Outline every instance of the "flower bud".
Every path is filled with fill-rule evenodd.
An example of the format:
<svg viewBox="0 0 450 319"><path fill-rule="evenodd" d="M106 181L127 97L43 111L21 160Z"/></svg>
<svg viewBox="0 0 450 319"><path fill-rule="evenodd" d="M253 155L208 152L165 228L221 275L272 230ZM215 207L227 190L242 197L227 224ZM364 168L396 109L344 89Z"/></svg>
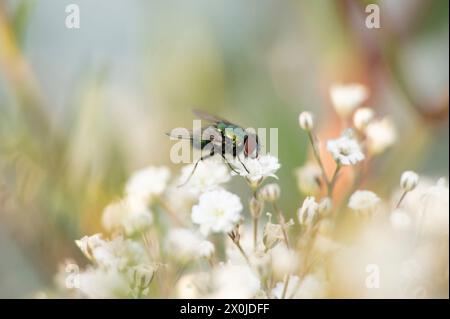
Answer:
<svg viewBox="0 0 450 319"><path fill-rule="evenodd" d="M250 212L252 216L254 219L258 219L261 215L263 209L264 203L264 202L254 197L253 196L250 200L249 205Z"/></svg>
<svg viewBox="0 0 450 319"><path fill-rule="evenodd" d="M301 208L299 209L298 214L298 218L300 225L310 226L314 223L319 207L313 196L308 196L304 201Z"/></svg>
<svg viewBox="0 0 450 319"><path fill-rule="evenodd" d="M150 266L138 266L132 269L131 268L131 273L130 273L132 280L136 287L143 289L147 288L150 284L154 276L155 270L155 268Z"/></svg>
<svg viewBox="0 0 450 319"><path fill-rule="evenodd" d="M258 194L258 198L261 200L265 201L272 202L276 201L280 196L281 191L279 185L274 183L270 183L272 184L268 184L261 188Z"/></svg>
<svg viewBox="0 0 450 319"><path fill-rule="evenodd" d="M375 115L373 110L372 109L367 107L362 107L364 108L358 108L353 117L353 123L356 128L361 131L363 131L369 123L373 120L374 116Z"/></svg>
<svg viewBox="0 0 450 319"><path fill-rule="evenodd" d="M272 248L281 241L283 240L283 232L282 225L278 224L274 224L269 221L266 225L264 229L263 238L263 243L267 250Z"/></svg>
<svg viewBox="0 0 450 319"><path fill-rule="evenodd" d="M299 124L302 129L306 131L309 131L313 129L314 125L313 115L309 112L301 112L299 116Z"/></svg>
<svg viewBox="0 0 450 319"><path fill-rule="evenodd" d="M332 206L332 202L330 198L329 197L325 197L319 202L318 207L318 213L322 216L328 216L331 211Z"/></svg>
<svg viewBox="0 0 450 319"><path fill-rule="evenodd" d="M211 258L215 251L215 247L214 246L211 242L207 240L203 240L199 245L199 256L204 257L208 259Z"/></svg>
<svg viewBox="0 0 450 319"><path fill-rule="evenodd" d="M415 172L411 171L406 171L401 175L400 184L400 185L403 191L407 192L411 191L417 186L419 179L419 177Z"/></svg>

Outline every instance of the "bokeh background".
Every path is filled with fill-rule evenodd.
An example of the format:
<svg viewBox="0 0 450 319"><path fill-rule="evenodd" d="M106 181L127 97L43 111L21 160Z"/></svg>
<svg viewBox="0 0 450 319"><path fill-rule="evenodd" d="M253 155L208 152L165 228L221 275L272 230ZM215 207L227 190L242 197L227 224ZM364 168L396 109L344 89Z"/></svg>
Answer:
<svg viewBox="0 0 450 319"><path fill-rule="evenodd" d="M104 205L121 194L124 181L133 170L149 165L168 165L176 172L181 167L170 163L169 150L172 144L164 133L175 127L192 125L191 108L200 108L220 115L244 126L278 128L281 169L278 174L283 191L282 204L284 211L293 216L303 197L297 189L293 171L307 160L307 140L298 127L297 118L300 111L309 110L317 114L320 138L339 135L339 125L330 104L328 89L332 83L362 82L372 91L368 103L381 115L391 115L397 126L400 143L373 163L368 173L380 195L389 192L404 169L414 169L422 175L448 177L449 143L448 122L449 40L449 3L445 0L320 1L233 0L221 1L67 0L0 0L0 297L29 297L39 290L51 287L59 261L71 256L81 264L86 263L74 244L74 239L100 230L100 218ZM378 3L381 10L381 29L367 29L365 25L365 6L370 3ZM81 29L65 28L65 6L71 3L79 4L81 14ZM234 190L247 192L241 181L233 181Z"/></svg>

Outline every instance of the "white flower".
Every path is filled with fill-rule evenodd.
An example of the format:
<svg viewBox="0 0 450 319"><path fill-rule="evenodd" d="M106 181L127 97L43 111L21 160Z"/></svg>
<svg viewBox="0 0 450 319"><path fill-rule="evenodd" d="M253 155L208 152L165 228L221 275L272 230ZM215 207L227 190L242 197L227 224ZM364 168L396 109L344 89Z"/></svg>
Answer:
<svg viewBox="0 0 450 319"><path fill-rule="evenodd" d="M319 299L324 299L327 295L327 290L328 286L324 279L317 275L312 274L304 277L297 291L293 297L300 299L312 299L314 298Z"/></svg>
<svg viewBox="0 0 450 319"><path fill-rule="evenodd" d="M403 191L407 192L411 191L417 186L419 179L419 177L415 172L411 171L406 171L401 175L400 184L400 185Z"/></svg>
<svg viewBox="0 0 450 319"><path fill-rule="evenodd" d="M277 201L280 196L281 190L278 184L272 183L271 183L264 186L259 190L258 194L258 198L265 201L272 202Z"/></svg>
<svg viewBox="0 0 450 319"><path fill-rule="evenodd" d="M297 276L292 276L294 275L290 276L288 284L284 298L286 299L290 298L295 294L298 289L300 285L300 278ZM272 290L271 293L273 298L278 299L282 299L283 297L283 292L285 288L285 283L283 282L278 282Z"/></svg>
<svg viewBox="0 0 450 319"><path fill-rule="evenodd" d="M277 278L283 278L287 274L292 274L296 272L299 266L300 258L296 250L288 249L285 245L279 244L272 248L270 252L272 263L272 267L274 274Z"/></svg>
<svg viewBox="0 0 450 319"><path fill-rule="evenodd" d="M199 203L192 208L192 213L191 217L193 222L200 225L200 230L202 234L207 235L211 232L217 233L222 232L227 233L231 231L241 218L241 212L243 208L239 197L225 190L214 190L201 195L199 199Z"/></svg>
<svg viewBox="0 0 450 319"><path fill-rule="evenodd" d="M421 198L422 202L419 219L420 223L419 227L427 234L435 234L448 237L449 231L449 188L445 179L441 178L435 185L428 188L423 194Z"/></svg>
<svg viewBox="0 0 450 319"><path fill-rule="evenodd" d="M390 218L391 225L392 225L394 229L400 230L404 230L408 229L411 225L411 219L407 213L399 209L396 209L391 213Z"/></svg>
<svg viewBox="0 0 450 319"><path fill-rule="evenodd" d="M312 225L315 220L319 207L319 204L315 201L315 197L311 196L307 196L309 197L306 197L301 207L298 212L298 219L300 224L303 225L308 226Z"/></svg>
<svg viewBox="0 0 450 319"><path fill-rule="evenodd" d="M341 117L346 118L358 107L366 100L368 96L368 92L367 88L363 85L359 84L348 84L346 85L335 85L331 87L330 94L332 103L336 111Z"/></svg>
<svg viewBox="0 0 450 319"><path fill-rule="evenodd" d="M257 158L246 157L242 161L247 169L248 172L243 168L239 170L239 175L246 177L251 183L263 181L262 180L267 177L271 177L278 178L275 174L280 167L281 166L278 161L278 158L269 154L265 154L267 155L262 155ZM235 163L235 167L239 167L240 163L238 161Z"/></svg>
<svg viewBox="0 0 450 319"><path fill-rule="evenodd" d="M105 209L102 216L102 224L105 229L109 231L123 231L126 235L131 236L137 233L143 232L149 229L153 221L153 216L146 204L141 198L129 196L124 199L109 204Z"/></svg>
<svg viewBox="0 0 450 319"><path fill-rule="evenodd" d="M231 177L229 170L223 162L219 162L216 158L211 158L199 162L194 174L190 177L189 182L182 186L190 191L194 196L204 192L215 189L220 185L228 182ZM188 179L192 172L194 164L183 166L179 180L179 184L183 183Z"/></svg>
<svg viewBox="0 0 450 319"><path fill-rule="evenodd" d="M306 299L322 299L326 297L327 291L327 284L316 275L306 275L300 282L300 278L296 276L291 276L287 288L285 298ZM277 299L281 299L283 294L284 286L284 282L278 282L272 290L272 296Z"/></svg>
<svg viewBox="0 0 450 319"><path fill-rule="evenodd" d="M380 198L374 193L370 191L364 190L358 190L352 194L349 200L348 206L352 209L356 211L369 211L375 208L378 203L380 202Z"/></svg>
<svg viewBox="0 0 450 319"><path fill-rule="evenodd" d="M144 169L139 170L133 173L126 183L125 189L125 193L130 196L141 198L146 201L152 199L152 197L161 195L164 191L166 187L168 181L170 177L170 171L165 167L155 167L151 166Z"/></svg>
<svg viewBox="0 0 450 319"><path fill-rule="evenodd" d="M93 251L98 247L102 246L105 242L102 238L101 234L95 234L91 236L85 236L83 237L79 240L75 240L75 242L78 247L87 258L91 260L93 259Z"/></svg>
<svg viewBox="0 0 450 319"><path fill-rule="evenodd" d="M316 164L311 162L297 169L296 172L297 184L300 191L308 195L316 194L320 191L322 174L320 167Z"/></svg>
<svg viewBox="0 0 450 319"><path fill-rule="evenodd" d="M129 285L124 275L115 269L88 268L87 270L79 274L78 273L79 287L80 291L88 298L102 299L107 298L125 298L129 290Z"/></svg>
<svg viewBox="0 0 450 319"><path fill-rule="evenodd" d="M259 290L261 285L258 277L248 266L240 265L233 265L229 263L218 268L214 271L212 280L213 284L213 291L212 298L227 299L231 298L236 299L246 299L254 297Z"/></svg>
<svg viewBox="0 0 450 319"><path fill-rule="evenodd" d="M309 112L301 112L299 116L299 124L302 129L306 131L309 131L313 129L314 125L313 115Z"/></svg>
<svg viewBox="0 0 450 319"><path fill-rule="evenodd" d="M129 269L128 273L127 271L129 281L138 289L143 289L148 288L148 287L151 283L154 277L154 275L157 269L157 266L149 265L139 265Z"/></svg>
<svg viewBox="0 0 450 319"><path fill-rule="evenodd" d="M199 245L198 255L201 257L210 258L211 258L215 251L215 249L214 244L207 240L203 240Z"/></svg>
<svg viewBox="0 0 450 319"><path fill-rule="evenodd" d="M337 139L333 140L329 140L327 143L327 149L332 155L336 162L341 165L354 165L359 162L365 159L365 157L361 150L360 146L357 141L357 140L345 134L343 136Z"/></svg>
<svg viewBox="0 0 450 319"><path fill-rule="evenodd" d="M192 273L182 276L178 281L175 288L177 296L177 298L188 299L195 299L204 297L207 293L210 287L209 286L211 278L211 274L204 272L197 273Z"/></svg>
<svg viewBox="0 0 450 319"><path fill-rule="evenodd" d="M110 268L119 270L123 270L127 267L144 263L148 261L147 255L142 245L137 242L129 240L124 240L122 236L117 237L110 241L103 240L98 234L91 237L86 236L76 242L82 251L93 261L102 268Z"/></svg>
<svg viewBox="0 0 450 319"><path fill-rule="evenodd" d="M172 255L178 259L187 260L196 258L201 257L210 257L214 252L214 245L208 241L204 240L200 235L193 231L188 229L180 228L176 228L169 231L167 239L167 251Z"/></svg>
<svg viewBox="0 0 450 319"><path fill-rule="evenodd" d="M374 121L369 124L366 128L365 132L367 137L367 147L369 151L374 154L379 154L383 152L395 143L397 139L397 135L394 124L392 122L389 118L385 118L378 121Z"/></svg>
<svg viewBox="0 0 450 319"><path fill-rule="evenodd" d="M373 119L375 115L374 111L370 108L366 107L362 107L362 108L357 109L353 117L353 123L356 128L360 131L364 131L367 126Z"/></svg>

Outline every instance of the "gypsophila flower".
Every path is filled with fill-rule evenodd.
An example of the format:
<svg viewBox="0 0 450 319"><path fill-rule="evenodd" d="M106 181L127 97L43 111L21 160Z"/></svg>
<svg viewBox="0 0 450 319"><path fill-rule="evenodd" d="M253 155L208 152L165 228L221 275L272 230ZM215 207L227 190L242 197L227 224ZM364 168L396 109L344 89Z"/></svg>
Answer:
<svg viewBox="0 0 450 319"><path fill-rule="evenodd" d="M257 158L246 157L242 160L248 172L244 169L239 170L239 174L248 179L252 183L260 182L264 179L268 177L272 177L277 178L275 174L280 167L281 166L278 161L278 158L269 154L265 154L267 155L262 155ZM239 167L240 164L236 163L236 167Z"/></svg>
<svg viewBox="0 0 450 319"><path fill-rule="evenodd" d="M430 187L427 187L425 191L418 194L421 200L420 212L418 217L421 223L419 227L427 234L431 234L448 237L449 231L449 188L446 179L440 178L436 184ZM412 194L411 192L408 196Z"/></svg>
<svg viewBox="0 0 450 319"><path fill-rule="evenodd" d="M290 298L294 296L300 285L300 278L297 276L292 275L294 276L290 276L288 284L285 295L285 298ZM278 299L282 299L283 297L283 292L285 288L285 283L283 282L278 282L272 290L271 293L272 298Z"/></svg>
<svg viewBox="0 0 450 319"><path fill-rule="evenodd" d="M214 246L197 233L189 229L185 228L176 228L170 230L167 236L167 252L177 259L183 260L187 260L202 257L209 257L214 251Z"/></svg>
<svg viewBox="0 0 450 319"><path fill-rule="evenodd" d="M364 190L358 190L352 194L349 200L348 207L356 211L368 211L373 210L380 201L380 198L374 193L370 191Z"/></svg>
<svg viewBox="0 0 450 319"><path fill-rule="evenodd" d="M362 107L362 108L357 109L353 117L353 123L355 127L356 128L360 131L364 131L368 124L373 120L375 115L374 111L370 108L366 107Z"/></svg>
<svg viewBox="0 0 450 319"><path fill-rule="evenodd" d="M89 268L79 274L78 273L79 289L87 298L122 298L126 297L129 290L129 285L125 276L116 269Z"/></svg>
<svg viewBox="0 0 450 319"><path fill-rule="evenodd" d="M213 243L207 240L203 240L199 245L198 255L201 257L207 258L211 258L213 255L215 251L215 247L214 247Z"/></svg>
<svg viewBox="0 0 450 319"><path fill-rule="evenodd" d="M365 157L361 150L360 146L357 140L347 134L345 134L338 139L332 140L327 141L327 149L332 155L336 162L340 165L354 165L359 162L365 159Z"/></svg>
<svg viewBox="0 0 450 319"><path fill-rule="evenodd" d="M383 152L395 143L397 139L397 135L394 124L392 122L389 118L385 118L378 121L373 121L369 123L365 130L365 133L367 137L367 147L370 153L375 154L379 154Z"/></svg>
<svg viewBox="0 0 450 319"><path fill-rule="evenodd" d="M105 229L109 231L121 231L129 236L146 231L152 225L153 219L153 215L141 197L128 196L124 199L109 204L105 209L102 216L102 224Z"/></svg>
<svg viewBox="0 0 450 319"><path fill-rule="evenodd" d="M201 193L218 188L222 184L226 183L230 180L231 176L228 169L224 163L218 162L216 158L211 158L199 162L196 169L195 174L192 175L187 183L182 186L194 195L198 195ZM190 164L183 167L178 184L182 184L188 179L192 172L194 164Z"/></svg>
<svg viewBox="0 0 450 319"><path fill-rule="evenodd" d="M271 202L278 200L280 196L281 190L278 184L272 183L271 183L264 186L259 190L258 194L258 198L264 201Z"/></svg>
<svg viewBox="0 0 450 319"><path fill-rule="evenodd" d="M95 262L99 266L103 268L111 268L119 270L122 270L129 266L140 264L148 261L147 255L143 246L139 243L119 236L111 240L104 240L95 235L95 245L91 245L88 251L91 260ZM89 243L89 238L84 237L76 244L83 249L85 241Z"/></svg>
<svg viewBox="0 0 450 319"><path fill-rule="evenodd" d="M133 286L139 289L143 289L148 288L148 287L151 283L154 277L157 267L156 267L152 265L139 265L137 266L132 268L128 271L128 275L129 279Z"/></svg>
<svg viewBox="0 0 450 319"><path fill-rule="evenodd" d="M305 194L310 195L318 193L320 191L322 180L321 182L322 175L321 168L316 164L311 162L297 169L296 172L297 183L299 190Z"/></svg>
<svg viewBox="0 0 450 319"><path fill-rule="evenodd" d="M328 284L322 277L315 274L309 274L303 278L297 290L292 297L298 299L324 299L327 295Z"/></svg>
<svg viewBox="0 0 450 319"><path fill-rule="evenodd" d="M299 265L300 259L298 252L292 249L288 249L285 245L280 244L273 247L270 251L272 264L272 268L275 276L278 278L284 278L285 275L289 274L293 274L296 272Z"/></svg>
<svg viewBox="0 0 450 319"><path fill-rule="evenodd" d="M331 87L330 92L331 99L333 106L338 114L339 115L344 118L348 117L350 114L366 100L368 96L368 92L367 88L363 85L359 84L348 84L346 85L335 85Z"/></svg>
<svg viewBox="0 0 450 319"><path fill-rule="evenodd" d="M231 231L241 218L241 212L243 208L239 197L225 190L214 190L201 195L199 199L199 203L193 207L191 216L193 223L200 225L200 230L202 234L207 235L211 232L217 233L220 232L227 233Z"/></svg>
<svg viewBox="0 0 450 319"><path fill-rule="evenodd" d="M125 187L125 193L130 196L141 198L146 201L152 199L152 197L161 195L165 189L168 181L170 177L170 172L168 168L164 167L157 167L151 166L134 172L128 180Z"/></svg>
<svg viewBox="0 0 450 319"><path fill-rule="evenodd" d="M317 216L317 213L319 209L319 204L315 201L315 197L311 196L307 196L309 197L306 197L303 203L298 212L298 218L300 225L303 225L308 226L312 225L315 220Z"/></svg>
<svg viewBox="0 0 450 319"><path fill-rule="evenodd" d="M419 177L415 172L411 171L406 171L401 175L400 184L400 185L403 191L407 192L411 191L417 186L419 179Z"/></svg>
<svg viewBox="0 0 450 319"><path fill-rule="evenodd" d="M215 270L213 274L213 291L212 298L218 298L222 299L237 298L245 299L254 297L261 287L260 281L258 277L248 266L242 265L233 265L228 263Z"/></svg>
<svg viewBox="0 0 450 319"><path fill-rule="evenodd" d="M313 115L309 112L301 112L299 116L299 124L302 129L306 131L309 131L313 129L314 125Z"/></svg>
<svg viewBox="0 0 450 319"><path fill-rule="evenodd" d="M210 289L211 274L204 272L197 272L184 275L177 281L176 288L176 292L177 298L188 299L195 299L205 297L208 293Z"/></svg>
<svg viewBox="0 0 450 319"><path fill-rule="evenodd" d="M103 245L104 245L105 241L102 238L101 234L95 234L91 236L85 236L83 237L79 240L75 240L75 242L78 247L81 251L88 259L92 260L93 258L93 251L97 248Z"/></svg>
<svg viewBox="0 0 450 319"><path fill-rule="evenodd" d="M396 209L391 213L390 217L390 221L393 228L399 230L403 230L408 229L411 225L411 219L409 215L404 211L400 209Z"/></svg>

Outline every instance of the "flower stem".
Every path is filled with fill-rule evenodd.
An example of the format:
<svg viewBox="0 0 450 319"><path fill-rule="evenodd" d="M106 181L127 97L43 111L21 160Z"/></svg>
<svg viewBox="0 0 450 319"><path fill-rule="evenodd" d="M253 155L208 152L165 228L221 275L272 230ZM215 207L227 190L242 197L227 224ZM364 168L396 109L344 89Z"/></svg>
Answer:
<svg viewBox="0 0 450 319"><path fill-rule="evenodd" d="M324 181L328 187L329 183L324 166L319 153L319 150L316 143L312 132L310 131L308 131L308 135L313 151L314 156L320 167Z"/></svg>
<svg viewBox="0 0 450 319"><path fill-rule="evenodd" d="M247 255L240 244L239 241L234 240L232 235L228 234L233 243L234 243L242 255L245 259L248 264L250 265L250 261Z"/></svg>
<svg viewBox="0 0 450 319"><path fill-rule="evenodd" d="M404 191L401 196L395 207L395 209L398 209L403 200L408 192L409 191Z"/></svg>
<svg viewBox="0 0 450 319"><path fill-rule="evenodd" d="M288 287L290 279L290 275L288 275L290 274L286 275L284 282L284 285L282 293L281 299L285 299L286 297Z"/></svg>
<svg viewBox="0 0 450 319"><path fill-rule="evenodd" d="M342 166L339 164L337 164L337 165L331 180L328 184L328 191L327 189L328 195L331 199L332 198L332 194L334 189L335 184L337 180L338 174Z"/></svg>
<svg viewBox="0 0 450 319"><path fill-rule="evenodd" d="M258 218L253 218L253 241L254 251L258 250L257 249L257 242L258 226Z"/></svg>

